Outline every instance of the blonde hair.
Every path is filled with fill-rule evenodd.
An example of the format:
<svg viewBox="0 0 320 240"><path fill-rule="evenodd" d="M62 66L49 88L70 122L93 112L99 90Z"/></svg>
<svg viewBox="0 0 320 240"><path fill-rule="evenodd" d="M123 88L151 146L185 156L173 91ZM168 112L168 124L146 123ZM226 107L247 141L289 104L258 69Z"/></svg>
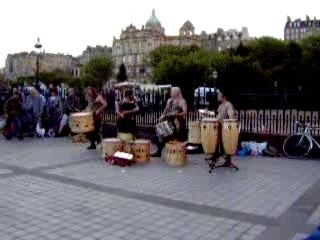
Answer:
<svg viewBox="0 0 320 240"><path fill-rule="evenodd" d="M182 95L180 87L172 87L171 90L172 93L180 98L182 98Z"/></svg>

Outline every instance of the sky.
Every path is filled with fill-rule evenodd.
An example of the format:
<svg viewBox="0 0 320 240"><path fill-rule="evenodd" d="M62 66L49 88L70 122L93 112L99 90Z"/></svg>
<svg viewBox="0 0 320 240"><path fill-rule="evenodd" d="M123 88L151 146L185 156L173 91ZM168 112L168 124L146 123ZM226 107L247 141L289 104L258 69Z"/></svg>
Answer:
<svg viewBox="0 0 320 240"><path fill-rule="evenodd" d="M218 28L240 30L244 26L248 28L251 37L271 36L276 38L283 39L283 30L288 15L292 20L298 18L305 20L307 13L312 19L315 17L320 18L320 0L307 0L303 1L293 0L270 0L266 1L256 0L225 0L221 1L211 0L117 0L112 1L104 0L5 0L0 2L0 68L5 66L5 61L7 54L23 52L29 52L35 50L34 46L38 37L46 53L62 53L76 56L81 55L87 46L105 45L112 46L113 37L119 38L121 30L132 24L139 28L146 23L154 8L157 16L165 30L167 35L178 35L179 29L185 21L189 20L194 24L196 34L200 34L203 30L209 33L214 33Z"/></svg>

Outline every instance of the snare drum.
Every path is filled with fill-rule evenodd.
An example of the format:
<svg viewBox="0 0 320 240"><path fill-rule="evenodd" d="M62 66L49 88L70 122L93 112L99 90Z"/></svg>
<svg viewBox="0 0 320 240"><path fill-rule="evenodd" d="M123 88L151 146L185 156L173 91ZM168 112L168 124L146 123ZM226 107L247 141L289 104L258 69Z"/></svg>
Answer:
<svg viewBox="0 0 320 240"><path fill-rule="evenodd" d="M195 121L193 122L189 122L188 125L189 129L188 134L188 142L192 144L200 144L202 143L201 138L201 132L200 123L199 121Z"/></svg>
<svg viewBox="0 0 320 240"><path fill-rule="evenodd" d="M225 119L227 120L223 120L222 133L222 141L225 152L227 154L233 155L236 152L238 144L239 134L239 127L238 123L236 119Z"/></svg>
<svg viewBox="0 0 320 240"><path fill-rule="evenodd" d="M156 132L159 137L166 137L172 135L174 132L174 126L168 121L164 121L156 125Z"/></svg>
<svg viewBox="0 0 320 240"><path fill-rule="evenodd" d="M217 119L213 118L203 118L201 124L201 140L204 152L208 154L212 154L215 153L218 139L219 122Z"/></svg>
<svg viewBox="0 0 320 240"><path fill-rule="evenodd" d="M121 140L116 138L105 138L107 139L103 139L102 144L102 158L110 157L114 155L114 153L118 151L122 151L123 149L123 144Z"/></svg>
<svg viewBox="0 0 320 240"><path fill-rule="evenodd" d="M85 133L94 131L94 124L93 113L91 112L83 112L79 113L73 113L70 115L70 119L69 123L71 131L75 133Z"/></svg>
<svg viewBox="0 0 320 240"><path fill-rule="evenodd" d="M168 165L173 166L179 167L180 166L184 166L187 162L186 149L185 145L179 142L169 142L165 144L165 161L166 161Z"/></svg>
<svg viewBox="0 0 320 240"><path fill-rule="evenodd" d="M134 141L131 147L131 152L134 156L134 160L139 163L144 163L150 161L150 154L151 142L148 140L140 139L138 139Z"/></svg>

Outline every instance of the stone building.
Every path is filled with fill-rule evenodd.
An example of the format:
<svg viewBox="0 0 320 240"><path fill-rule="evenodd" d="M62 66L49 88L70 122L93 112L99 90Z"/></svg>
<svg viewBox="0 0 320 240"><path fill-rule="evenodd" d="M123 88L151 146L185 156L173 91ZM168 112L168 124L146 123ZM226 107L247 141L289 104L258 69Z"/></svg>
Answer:
<svg viewBox="0 0 320 240"><path fill-rule="evenodd" d="M153 9L152 14L145 24L139 29L131 24L124 30L122 30L119 39L113 38L112 55L115 65L115 73L119 71L119 67L123 62L126 67L128 77L140 81L149 77L151 73L151 69L146 65L148 53L157 48L163 45L188 46L194 45L211 50L223 50L232 47L237 47L241 41L250 40L247 28L243 28L241 32L234 30L225 31L221 30L213 34L207 34L203 31L200 35L195 33L195 28L190 21L186 21L179 30L179 34L175 36L168 36L165 34L165 30L162 26Z"/></svg>
<svg viewBox="0 0 320 240"><path fill-rule="evenodd" d="M5 66L5 78L9 80L13 80L19 77L34 76L36 71L36 66L37 52L23 52L21 53L13 54L9 54L6 59ZM46 72L50 72L58 69L71 74L76 63L74 58L70 55L58 54L52 54L43 52L39 54L39 71Z"/></svg>
<svg viewBox="0 0 320 240"><path fill-rule="evenodd" d="M107 55L111 56L112 48L105 46L100 46L92 47L88 46L79 57L74 57L70 55L58 54L54 54L41 52L39 55L39 72L50 72L56 70L61 70L67 73L72 74L74 78L79 78L81 66L87 63L91 58L99 56L103 56ZM21 52L23 53L10 54L7 56L4 70L5 78L9 80L13 80L19 77L25 77L34 76L36 71L36 66L37 52Z"/></svg>
<svg viewBox="0 0 320 240"><path fill-rule="evenodd" d="M241 42L245 42L250 40L251 39L249 36L248 30L245 26L244 28L243 26L242 31L237 31L236 29L232 29L225 31L222 29L218 29L216 33L206 34L205 30L201 32L201 46L206 49L211 50L215 50L220 51L225 50L231 48L236 48Z"/></svg>
<svg viewBox="0 0 320 240"><path fill-rule="evenodd" d="M315 16L314 19L309 19L311 18L307 15L305 20L301 20L300 18L293 21L291 19L288 15L287 20L287 21L284 28L284 39L289 41L290 40L298 41L313 34L320 34L320 20L317 20Z"/></svg>

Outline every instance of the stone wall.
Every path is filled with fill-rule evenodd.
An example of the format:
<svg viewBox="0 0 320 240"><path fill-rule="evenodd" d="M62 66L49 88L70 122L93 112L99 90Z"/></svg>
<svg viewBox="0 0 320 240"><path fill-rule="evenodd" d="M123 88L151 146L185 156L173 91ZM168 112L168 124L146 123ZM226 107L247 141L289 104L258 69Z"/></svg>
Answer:
<svg viewBox="0 0 320 240"><path fill-rule="evenodd" d="M33 52L29 53L23 52L24 53L10 54L7 57L5 67L5 78L11 80L17 79L19 77L35 76L36 69L37 53ZM76 65L75 59L70 55L57 54L39 53L39 72L50 72L58 69L66 72L71 73Z"/></svg>

